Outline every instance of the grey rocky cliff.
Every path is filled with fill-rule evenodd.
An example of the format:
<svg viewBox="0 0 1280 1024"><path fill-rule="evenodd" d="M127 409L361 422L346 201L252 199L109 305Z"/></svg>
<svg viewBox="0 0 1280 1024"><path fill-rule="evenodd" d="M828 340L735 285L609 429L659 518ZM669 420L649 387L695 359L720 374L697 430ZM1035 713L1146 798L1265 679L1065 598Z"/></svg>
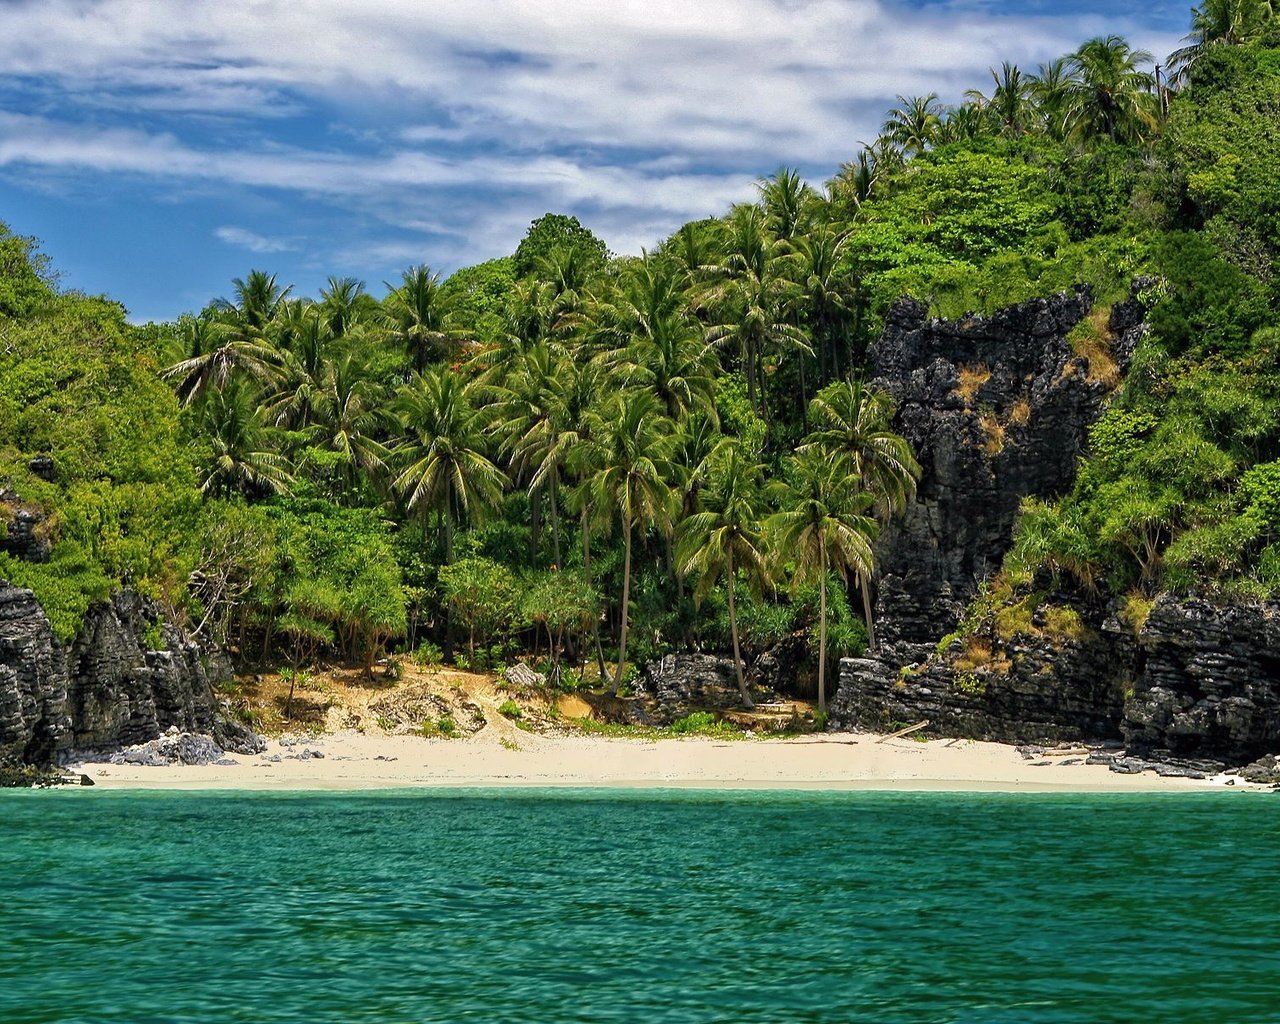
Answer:
<svg viewBox="0 0 1280 1024"><path fill-rule="evenodd" d="M79 633L66 649L58 642L46 616L30 591L0 581L0 762L47 764L76 752L108 750L155 739L172 726L184 732L212 735L222 748L254 753L262 743L241 725L220 719L212 685L229 675L230 667L224 656L183 641L173 627L162 623L158 610L129 587L116 592L111 601L90 607ZM154 650L148 639L161 641Z"/></svg>
<svg viewBox="0 0 1280 1024"><path fill-rule="evenodd" d="M1024 496L1053 497L1068 488L1107 389L1066 343L1071 326L1090 312L1083 292L1011 308L990 318L953 323L926 320L919 305L899 304L872 354L879 386L899 400L898 427L914 445L924 470L916 502L880 538L877 609L882 646L866 657L843 660L830 719L834 728L879 729L926 720L937 734L1025 743L1123 739L1128 757L1115 759L1115 771L1137 771L1147 767L1191 774L1254 761L1254 775L1280 778L1266 758L1280 751L1280 602L1240 602L1162 595L1136 631L1119 620L1119 602L1097 593L1055 591L1048 579L1034 582L1042 598L1027 622L988 624L967 636L940 643L1010 548L1017 507ZM1111 355L1122 372L1144 330L1142 306L1133 298L1110 312Z"/></svg>
<svg viewBox="0 0 1280 1024"><path fill-rule="evenodd" d="M832 728L881 728L928 719L943 734L1020 742L1120 737L1122 697L1132 682L1131 658L1116 654L1129 640L1108 610L1077 601L1080 628L1064 636L1042 622L1026 628L966 664L959 642L939 657L936 644L955 629L983 582L997 571L1012 542L1019 505L1025 497L1053 498L1070 489L1092 425L1144 330L1142 306L1134 299L1117 304L1109 313L1110 366L1074 354L1068 335L1093 311L1087 289L1012 306L993 315L952 322L929 319L920 303L898 302L871 354L875 386L893 395L898 407L895 426L911 443L923 468L916 498L877 541L876 615L879 647L864 658L844 660L831 710Z"/></svg>
<svg viewBox="0 0 1280 1024"><path fill-rule="evenodd" d="M932 645L957 624L981 582L996 571L1010 546L1019 504L1027 496L1054 497L1070 487L1092 423L1096 420L1109 387L1091 375L1088 361L1072 353L1067 334L1091 312L1090 295L1083 289L1013 306L994 315L953 322L927 318L923 305L906 299L893 306L882 335L870 351L874 387L892 395L898 405L895 427L911 444L923 468L915 501L883 531L877 545L877 620L880 639L888 648L900 643Z"/></svg>

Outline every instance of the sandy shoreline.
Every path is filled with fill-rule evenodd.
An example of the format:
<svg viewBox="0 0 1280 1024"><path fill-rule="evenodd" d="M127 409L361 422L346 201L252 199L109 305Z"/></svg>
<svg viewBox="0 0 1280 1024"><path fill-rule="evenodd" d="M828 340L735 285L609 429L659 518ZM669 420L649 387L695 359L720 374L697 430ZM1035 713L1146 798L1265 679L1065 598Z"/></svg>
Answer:
<svg viewBox="0 0 1280 1024"><path fill-rule="evenodd" d="M881 739L873 735L827 734L768 740L671 739L653 740L520 734L514 750L491 737L453 740L343 732L271 741L266 755L228 755L235 765L149 767L88 763L75 767L104 789L354 790L417 787L555 787L1058 792L1166 792L1223 789L1226 777L1204 781L1113 773L1105 765L1061 764L1062 756L1027 761L1010 745L958 740ZM305 750L322 752L323 758L298 757ZM1235 790L1263 789L1235 781Z"/></svg>

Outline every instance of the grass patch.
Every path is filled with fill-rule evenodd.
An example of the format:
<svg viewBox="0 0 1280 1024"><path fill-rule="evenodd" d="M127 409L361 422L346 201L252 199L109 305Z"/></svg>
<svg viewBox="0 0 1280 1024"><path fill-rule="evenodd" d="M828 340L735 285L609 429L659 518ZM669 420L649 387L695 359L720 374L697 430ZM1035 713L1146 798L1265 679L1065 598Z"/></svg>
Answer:
<svg viewBox="0 0 1280 1024"><path fill-rule="evenodd" d="M1110 306L1098 306L1070 332L1067 339L1073 353L1087 362L1087 379L1099 382L1109 389L1113 389L1120 384L1121 375L1114 357L1113 336L1109 326L1111 311Z"/></svg>
<svg viewBox="0 0 1280 1024"><path fill-rule="evenodd" d="M1140 588L1134 588L1125 595L1124 602L1118 613L1118 617L1136 636L1140 634L1150 614L1155 602L1153 597L1149 597Z"/></svg>
<svg viewBox="0 0 1280 1024"><path fill-rule="evenodd" d="M967 405L972 404L979 389L990 379L992 372L990 368L982 363L958 367L958 380L955 391Z"/></svg>
<svg viewBox="0 0 1280 1024"><path fill-rule="evenodd" d="M1006 428L994 411L988 408L979 415L979 425L984 436L983 449L990 456L994 457L1002 451L1005 445L1005 436Z"/></svg>

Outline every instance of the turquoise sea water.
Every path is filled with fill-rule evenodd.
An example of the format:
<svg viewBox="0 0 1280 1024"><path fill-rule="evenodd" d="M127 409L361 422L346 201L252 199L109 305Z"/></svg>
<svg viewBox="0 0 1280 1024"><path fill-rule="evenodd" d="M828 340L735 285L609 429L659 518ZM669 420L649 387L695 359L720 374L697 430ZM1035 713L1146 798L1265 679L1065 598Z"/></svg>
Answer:
<svg viewBox="0 0 1280 1024"><path fill-rule="evenodd" d="M362 794L0 793L0 1022L342 1022L531 1021L1220 1022L1280 1021L1280 802L1266 794L1060 796L879 793L548 792L507 790Z"/></svg>

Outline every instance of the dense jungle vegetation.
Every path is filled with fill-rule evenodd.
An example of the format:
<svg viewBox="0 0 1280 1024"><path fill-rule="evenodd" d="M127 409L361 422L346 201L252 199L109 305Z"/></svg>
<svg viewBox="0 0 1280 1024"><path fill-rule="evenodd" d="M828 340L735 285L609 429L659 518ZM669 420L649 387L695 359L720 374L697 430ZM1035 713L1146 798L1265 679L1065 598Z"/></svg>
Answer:
<svg viewBox="0 0 1280 1024"><path fill-rule="evenodd" d="M931 96L900 97L877 138L819 188L786 169L759 183L759 200L684 226L639 258L619 257L572 216L541 216L514 252L447 277L413 266L377 296L362 281L334 277L317 298L304 298L267 271L252 270L203 310L173 323L133 327L111 300L59 291L34 240L0 229L0 480L8 504L37 512L51 557L34 563L0 552L0 576L35 590L61 637L72 636L86 607L126 579L155 599L189 636L222 640L246 663L347 659L371 666L389 652L489 667L523 652L542 658L569 685L591 665L616 688L633 666L675 649L738 650L748 657L793 634L808 639L821 688L828 663L873 641L869 589L876 530L911 494L920 468L893 429L890 403L861 383L866 349L895 298L912 294L946 317L984 311L1086 282L1102 310L1147 276L1152 329L1092 437L1092 452L1071 495L1026 507L1005 576L1016 590L1044 571L1143 602L1162 589L1273 596L1280 585L1280 22L1264 0L1204 0L1185 45L1158 74L1151 57L1113 35L1030 71L1005 63L954 107Z"/></svg>

